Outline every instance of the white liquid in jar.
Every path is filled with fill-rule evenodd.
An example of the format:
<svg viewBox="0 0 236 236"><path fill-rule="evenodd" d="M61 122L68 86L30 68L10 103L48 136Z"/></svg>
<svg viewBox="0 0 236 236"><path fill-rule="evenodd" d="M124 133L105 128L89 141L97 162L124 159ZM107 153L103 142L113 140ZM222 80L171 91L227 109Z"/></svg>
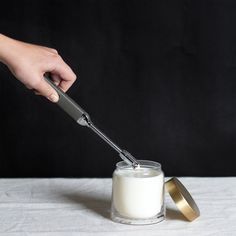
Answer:
<svg viewBox="0 0 236 236"><path fill-rule="evenodd" d="M125 217L132 218L141 219L154 217L156 215L160 212L163 205L164 176L162 172L154 169L141 167L134 169L120 169L115 171L113 177L113 203L116 210L120 215Z"/></svg>

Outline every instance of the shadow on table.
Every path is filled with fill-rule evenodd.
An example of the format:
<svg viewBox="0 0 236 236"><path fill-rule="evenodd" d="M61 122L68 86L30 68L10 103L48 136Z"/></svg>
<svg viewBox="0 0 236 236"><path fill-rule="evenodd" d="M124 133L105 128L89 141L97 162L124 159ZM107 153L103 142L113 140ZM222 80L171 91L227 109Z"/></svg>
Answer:
<svg viewBox="0 0 236 236"><path fill-rule="evenodd" d="M88 195L87 195L80 193L72 193L70 194L63 194L63 196L66 200L67 201L78 204L83 205L87 208L100 215L104 217L105 218L110 219L111 200L99 197ZM175 209L169 208L167 206L166 211L166 219L172 220L176 220L187 221L187 219L183 216L181 212Z"/></svg>
<svg viewBox="0 0 236 236"><path fill-rule="evenodd" d="M76 193L73 194L63 194L63 197L67 199L66 200L71 202L84 205L85 207L102 216L105 218L111 219L110 218L110 211L111 203L110 199L106 199L98 197ZM166 219L172 220L176 220L187 221L187 220L182 214L182 213L177 210L170 208L167 207L166 210Z"/></svg>
<svg viewBox="0 0 236 236"><path fill-rule="evenodd" d="M172 220L176 220L187 221L187 220L182 214L180 211L173 209L167 207L166 210L166 219Z"/></svg>
<svg viewBox="0 0 236 236"><path fill-rule="evenodd" d="M86 195L82 193L72 193L70 194L63 194L63 196L67 201L78 204L83 205L87 208L100 215L106 218L110 219L110 211L111 203L110 199L103 198L89 195Z"/></svg>

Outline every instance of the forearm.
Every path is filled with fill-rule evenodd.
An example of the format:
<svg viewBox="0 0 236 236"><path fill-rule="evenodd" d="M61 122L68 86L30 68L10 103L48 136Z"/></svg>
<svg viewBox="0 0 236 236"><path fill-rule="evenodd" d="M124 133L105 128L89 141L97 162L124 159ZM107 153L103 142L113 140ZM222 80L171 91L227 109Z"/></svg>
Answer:
<svg viewBox="0 0 236 236"><path fill-rule="evenodd" d="M3 62L4 60L5 48L4 50L5 44L5 40L6 40L4 35L0 34L0 62Z"/></svg>
<svg viewBox="0 0 236 236"><path fill-rule="evenodd" d="M12 49L10 49L11 45L13 48L14 40L7 37L2 34L0 34L0 62L4 63L5 64L7 63L8 59L8 55L10 55Z"/></svg>

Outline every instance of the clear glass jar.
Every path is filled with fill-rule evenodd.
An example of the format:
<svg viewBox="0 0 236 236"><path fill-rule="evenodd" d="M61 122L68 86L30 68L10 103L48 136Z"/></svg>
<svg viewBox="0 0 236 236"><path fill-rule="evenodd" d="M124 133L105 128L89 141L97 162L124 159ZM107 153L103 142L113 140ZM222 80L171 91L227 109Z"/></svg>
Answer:
<svg viewBox="0 0 236 236"><path fill-rule="evenodd" d="M164 194L164 174L159 163L152 161L143 160L139 160L140 168L134 169L123 161L117 163L115 171L113 172L112 189L112 196L111 219L116 222L128 224L151 224L161 222L165 217Z"/></svg>

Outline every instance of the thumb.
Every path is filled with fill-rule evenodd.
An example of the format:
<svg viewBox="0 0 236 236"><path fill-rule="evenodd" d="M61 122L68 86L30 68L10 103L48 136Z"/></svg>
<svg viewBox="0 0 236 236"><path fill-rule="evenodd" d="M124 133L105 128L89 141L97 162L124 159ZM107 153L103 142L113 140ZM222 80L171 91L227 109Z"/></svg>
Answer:
<svg viewBox="0 0 236 236"><path fill-rule="evenodd" d="M56 91L43 79L40 80L40 81L34 89L41 95L45 97L51 101L52 102L58 102L59 98L59 97Z"/></svg>

